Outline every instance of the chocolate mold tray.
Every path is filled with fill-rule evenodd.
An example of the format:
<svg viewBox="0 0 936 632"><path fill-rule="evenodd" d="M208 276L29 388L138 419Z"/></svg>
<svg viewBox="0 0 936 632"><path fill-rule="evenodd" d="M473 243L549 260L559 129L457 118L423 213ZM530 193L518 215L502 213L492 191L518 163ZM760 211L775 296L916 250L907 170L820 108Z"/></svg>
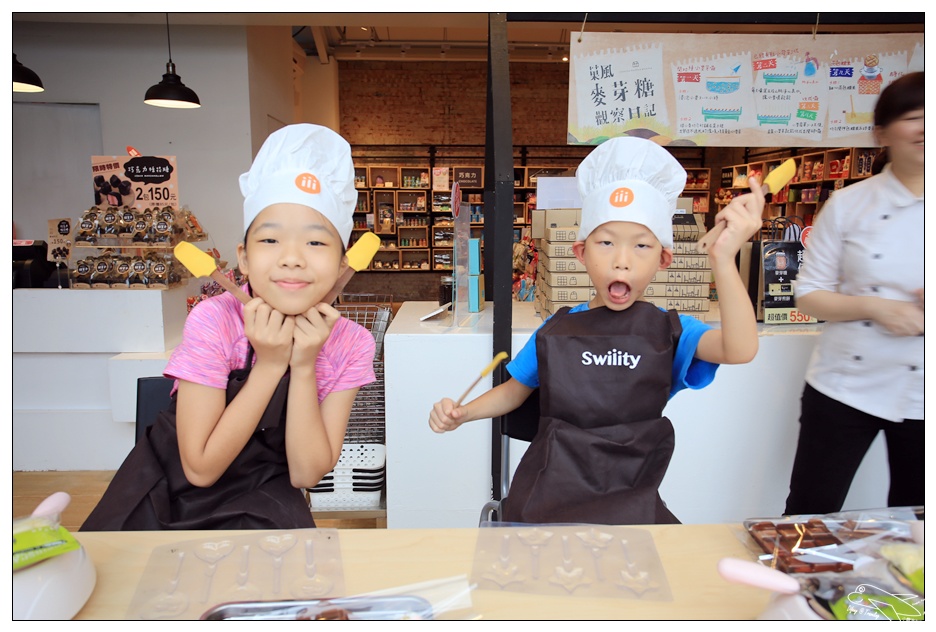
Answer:
<svg viewBox="0 0 936 632"><path fill-rule="evenodd" d="M521 525L490 523L493 528L481 528L477 541L471 581L481 589L582 597L606 597L668 601L671 595L664 570L649 531L634 528L600 525Z"/></svg>
<svg viewBox="0 0 936 632"><path fill-rule="evenodd" d="M338 529L301 529L277 531L260 531L242 536L188 540L158 547L152 552L131 603L128 619L197 619L215 605L230 602L295 599L306 600L343 595L345 590Z"/></svg>

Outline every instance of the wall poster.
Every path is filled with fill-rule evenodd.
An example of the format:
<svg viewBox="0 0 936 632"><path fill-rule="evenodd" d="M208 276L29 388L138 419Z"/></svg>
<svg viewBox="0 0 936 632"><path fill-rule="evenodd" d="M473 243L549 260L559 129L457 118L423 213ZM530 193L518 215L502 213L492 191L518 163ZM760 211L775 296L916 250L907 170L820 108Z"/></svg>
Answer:
<svg viewBox="0 0 936 632"><path fill-rule="evenodd" d="M812 145L816 147L875 146L871 131L873 109L881 89L907 72L924 70L924 34L854 35L724 35L585 33L571 41L568 144L593 145L612 137L628 135L650 138L662 145L775 147Z"/></svg>

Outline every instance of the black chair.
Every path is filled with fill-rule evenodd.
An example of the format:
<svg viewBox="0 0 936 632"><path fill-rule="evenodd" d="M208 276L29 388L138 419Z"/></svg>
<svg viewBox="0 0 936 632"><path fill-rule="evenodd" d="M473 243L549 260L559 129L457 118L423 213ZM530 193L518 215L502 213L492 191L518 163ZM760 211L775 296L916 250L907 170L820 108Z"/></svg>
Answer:
<svg viewBox="0 0 936 632"><path fill-rule="evenodd" d="M137 378L137 387L135 431L135 442L139 442L146 429L156 421L159 413L167 408L171 402L170 393L174 383L174 379L161 376Z"/></svg>
<svg viewBox="0 0 936 632"><path fill-rule="evenodd" d="M483 506L479 521L479 526L485 522L501 522L501 506L506 497L509 490L510 473L509 442L511 438L529 442L533 440L538 428L540 415L539 390L535 389L523 404L503 417L500 437L501 447L500 471L501 475L501 500L491 500Z"/></svg>

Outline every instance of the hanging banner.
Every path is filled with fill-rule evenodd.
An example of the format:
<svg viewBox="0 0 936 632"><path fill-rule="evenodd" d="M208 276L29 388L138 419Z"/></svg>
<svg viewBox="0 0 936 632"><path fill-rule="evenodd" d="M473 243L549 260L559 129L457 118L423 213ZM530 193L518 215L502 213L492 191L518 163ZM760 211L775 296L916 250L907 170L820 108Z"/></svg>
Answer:
<svg viewBox="0 0 936 632"><path fill-rule="evenodd" d="M881 89L907 72L924 70L924 34L854 35L723 35L583 33L581 39L572 37L568 118L569 145L594 145L612 137L629 135L649 138L662 145L775 147L810 145L815 147L876 146L872 134L872 113Z"/></svg>

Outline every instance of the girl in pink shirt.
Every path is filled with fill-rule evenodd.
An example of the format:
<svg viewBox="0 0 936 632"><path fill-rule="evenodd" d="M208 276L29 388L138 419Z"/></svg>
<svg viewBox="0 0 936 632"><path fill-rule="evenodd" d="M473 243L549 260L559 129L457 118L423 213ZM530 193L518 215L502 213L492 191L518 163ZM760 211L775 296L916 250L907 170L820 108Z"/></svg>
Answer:
<svg viewBox="0 0 936 632"><path fill-rule="evenodd" d="M374 339L366 329L342 317L331 305L322 302L348 264L344 251L350 235L357 194L353 184L353 167L347 142L329 129L307 124L284 127L267 138L249 172L241 176L246 234L237 251L240 270L250 279L246 288L253 297L245 306L229 293L198 303L185 324L183 340L170 359L164 375L178 379L173 402L131 452L81 530L222 529L281 529L315 527L301 489L315 486L338 462L352 405L359 387L373 381Z"/></svg>

